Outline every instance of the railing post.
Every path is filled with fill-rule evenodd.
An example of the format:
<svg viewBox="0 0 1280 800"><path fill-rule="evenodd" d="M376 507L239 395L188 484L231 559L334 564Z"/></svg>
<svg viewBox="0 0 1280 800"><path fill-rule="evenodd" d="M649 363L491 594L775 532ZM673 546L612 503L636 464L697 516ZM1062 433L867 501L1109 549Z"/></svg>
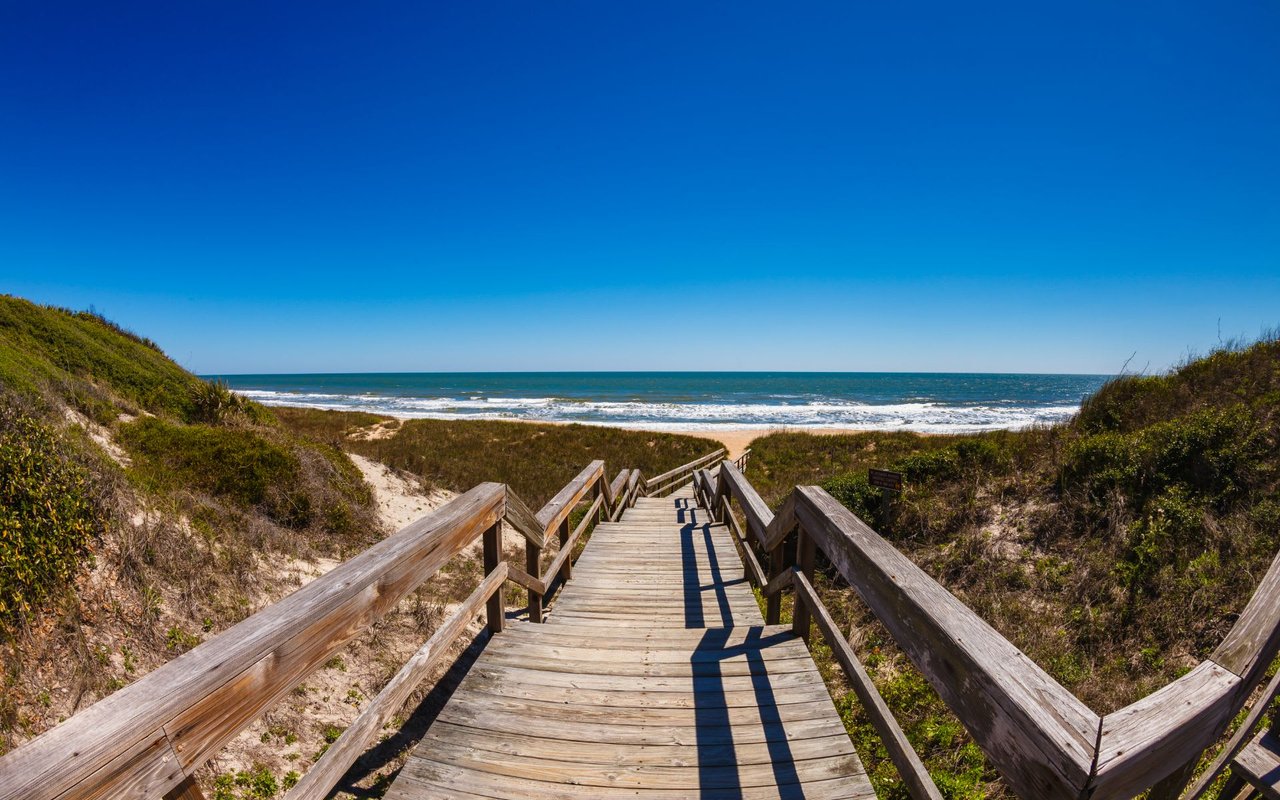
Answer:
<svg viewBox="0 0 1280 800"><path fill-rule="evenodd" d="M526 539L525 544L525 571L530 575L536 577L541 576L541 569L540 565L541 549L532 542ZM542 596L530 588L527 592L528 615L531 622L539 623L543 621L543 600Z"/></svg>
<svg viewBox="0 0 1280 800"><path fill-rule="evenodd" d="M768 578L770 582L787 568L784 562L785 554L785 541L779 543L771 552L769 558L769 573ZM781 593L780 591L767 598L766 611L766 623L772 625L779 624L781 605Z"/></svg>
<svg viewBox="0 0 1280 800"><path fill-rule="evenodd" d="M558 530L558 535L561 549L568 544L571 532L569 524L569 519L567 516L560 524ZM572 557L566 557L559 571L559 577L562 584L567 582L571 579L572 563Z"/></svg>
<svg viewBox="0 0 1280 800"><path fill-rule="evenodd" d="M486 576L496 569L501 561L502 523L498 521L483 533L483 561L484 571ZM503 630L505 610L504 588L500 586L488 600L486 606L488 627L491 632L498 633Z"/></svg>
<svg viewBox="0 0 1280 800"><path fill-rule="evenodd" d="M797 531L797 566L812 585L814 578L815 546L813 538L806 533L803 527L799 527ZM809 640L811 631L811 617L809 608L797 591L794 595L793 612L793 633L803 638L806 644Z"/></svg>
<svg viewBox="0 0 1280 800"><path fill-rule="evenodd" d="M195 779L188 775L184 780L171 790L164 796L164 800L204 800L204 796Z"/></svg>

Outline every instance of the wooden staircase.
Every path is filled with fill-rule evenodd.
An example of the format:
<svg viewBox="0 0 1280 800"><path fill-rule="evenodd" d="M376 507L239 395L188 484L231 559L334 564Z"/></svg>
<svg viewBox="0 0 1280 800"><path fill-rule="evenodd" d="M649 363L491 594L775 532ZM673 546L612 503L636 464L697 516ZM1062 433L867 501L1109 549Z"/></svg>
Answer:
<svg viewBox="0 0 1280 800"><path fill-rule="evenodd" d="M875 798L874 793L803 640L787 626L765 625L727 527L715 521L687 489L665 498L641 498L616 522L599 524L574 567L574 576L550 610L546 624L516 621L494 636L411 756L386 796L390 800L434 798L799 798Z"/></svg>
<svg viewBox="0 0 1280 800"><path fill-rule="evenodd" d="M852 588L966 728L1013 794L1027 800L1120 800L1142 794L1149 800L1197 800L1230 768L1226 797L1279 796L1280 744L1272 728L1252 740L1280 686L1280 677L1256 691L1280 649L1280 554L1215 651L1180 678L1126 707L1100 716L848 509L817 486L796 486L775 508L766 503L744 475L747 453L730 463L719 450L651 478L625 468L609 481L603 461L593 461L535 513L506 484L482 483L276 602L0 758L0 800L203 799L197 772L229 742L396 604L433 578L447 562L482 542L484 573L477 585L287 792L283 800L323 800L385 731L412 694L483 614L487 629L483 651L390 788L392 798L868 798L875 796L808 651L808 638L820 633L912 800L943 800L941 794L818 591L830 583ZM1186 794L1201 760L1255 694L1247 719ZM503 526L524 539L523 566L502 559ZM508 584L522 591L525 604L508 602ZM785 600L793 621L779 626Z"/></svg>

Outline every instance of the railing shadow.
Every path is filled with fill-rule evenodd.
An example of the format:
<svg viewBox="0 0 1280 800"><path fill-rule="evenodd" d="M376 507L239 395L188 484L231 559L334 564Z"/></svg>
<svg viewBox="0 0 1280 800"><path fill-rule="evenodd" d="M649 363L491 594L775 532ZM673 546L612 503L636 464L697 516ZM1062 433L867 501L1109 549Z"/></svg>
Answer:
<svg viewBox="0 0 1280 800"><path fill-rule="evenodd" d="M685 524L680 530L684 583L685 628L707 628L691 657L700 798L720 800L743 796L739 760L734 741L730 699L725 687L723 662L741 657L746 659L752 692L779 797L785 800L798 800L804 796L762 651L770 645L792 640L793 635L786 631L763 636L763 627L750 626L742 643L728 647L735 623L726 587L745 581L742 577L726 578L715 549L713 534L709 524ZM705 594L713 591L719 618L708 628ZM696 542L700 539L705 549L705 567L711 581L704 584Z"/></svg>
<svg viewBox="0 0 1280 800"><path fill-rule="evenodd" d="M481 654L492 635L487 629L481 629L453 664L426 694L409 715L404 724L391 735L361 755L325 797L332 799L341 795L358 798L381 798L390 784L399 773L399 766L377 785L362 788L359 783L411 751L423 737Z"/></svg>

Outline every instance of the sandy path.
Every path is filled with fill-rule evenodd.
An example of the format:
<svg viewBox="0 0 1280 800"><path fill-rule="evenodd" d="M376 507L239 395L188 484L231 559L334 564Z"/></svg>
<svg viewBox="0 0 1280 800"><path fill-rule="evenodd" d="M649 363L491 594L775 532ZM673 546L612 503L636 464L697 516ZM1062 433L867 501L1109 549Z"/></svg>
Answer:
<svg viewBox="0 0 1280 800"><path fill-rule="evenodd" d="M728 451L728 459L733 460L740 456L755 439L775 433L800 433L812 435L843 435L866 432L858 429L842 428L771 427L745 428L738 428L719 430L664 430L656 427L648 430L656 432L675 433L711 440L724 444Z"/></svg>

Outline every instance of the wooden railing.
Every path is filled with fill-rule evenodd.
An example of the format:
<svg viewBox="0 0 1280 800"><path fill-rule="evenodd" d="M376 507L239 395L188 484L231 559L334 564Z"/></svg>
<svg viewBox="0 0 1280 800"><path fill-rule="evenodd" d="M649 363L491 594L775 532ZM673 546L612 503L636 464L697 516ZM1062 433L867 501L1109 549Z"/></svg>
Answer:
<svg viewBox="0 0 1280 800"><path fill-rule="evenodd" d="M1149 789L1149 800L1172 800L1184 789L1203 751L1212 746L1245 703L1280 647L1280 555L1275 560L1227 637L1209 659L1159 691L1109 715L1098 716L1000 634L819 487L797 487L774 515L735 465L725 463L716 475L699 470L694 487L702 502L732 527L744 553L745 571L766 596L768 622L778 623L783 588L794 588L793 628L806 638L815 619L848 675L914 798L937 798L937 791L812 587L816 553L820 552L859 595L968 730L1017 795L1030 799L1129 798ZM757 549L769 559L766 573L752 551ZM746 523L739 524L731 507L736 502Z"/></svg>
<svg viewBox="0 0 1280 800"><path fill-rule="evenodd" d="M484 608L489 631L501 632L505 617L504 585L509 580L529 590L529 619L542 620L542 603L553 580L569 578L573 547L593 520L616 517L658 481L645 481L639 470L623 470L611 483L604 480L604 462L595 460L535 514L506 485L483 483L282 599L77 714L0 758L0 800L160 797L194 800L202 796L192 777L196 769L351 640L437 572L451 558L481 538L485 575L474 591L411 658L287 794L286 800L322 799L379 734L386 723ZM526 566L523 570L502 561L501 523L506 522L526 540ZM713 465L724 453L720 450L662 475L663 491L692 479L695 468ZM559 537L559 550L544 572L539 569L542 552L553 533ZM594 496L578 524L570 531L570 517L589 494Z"/></svg>

